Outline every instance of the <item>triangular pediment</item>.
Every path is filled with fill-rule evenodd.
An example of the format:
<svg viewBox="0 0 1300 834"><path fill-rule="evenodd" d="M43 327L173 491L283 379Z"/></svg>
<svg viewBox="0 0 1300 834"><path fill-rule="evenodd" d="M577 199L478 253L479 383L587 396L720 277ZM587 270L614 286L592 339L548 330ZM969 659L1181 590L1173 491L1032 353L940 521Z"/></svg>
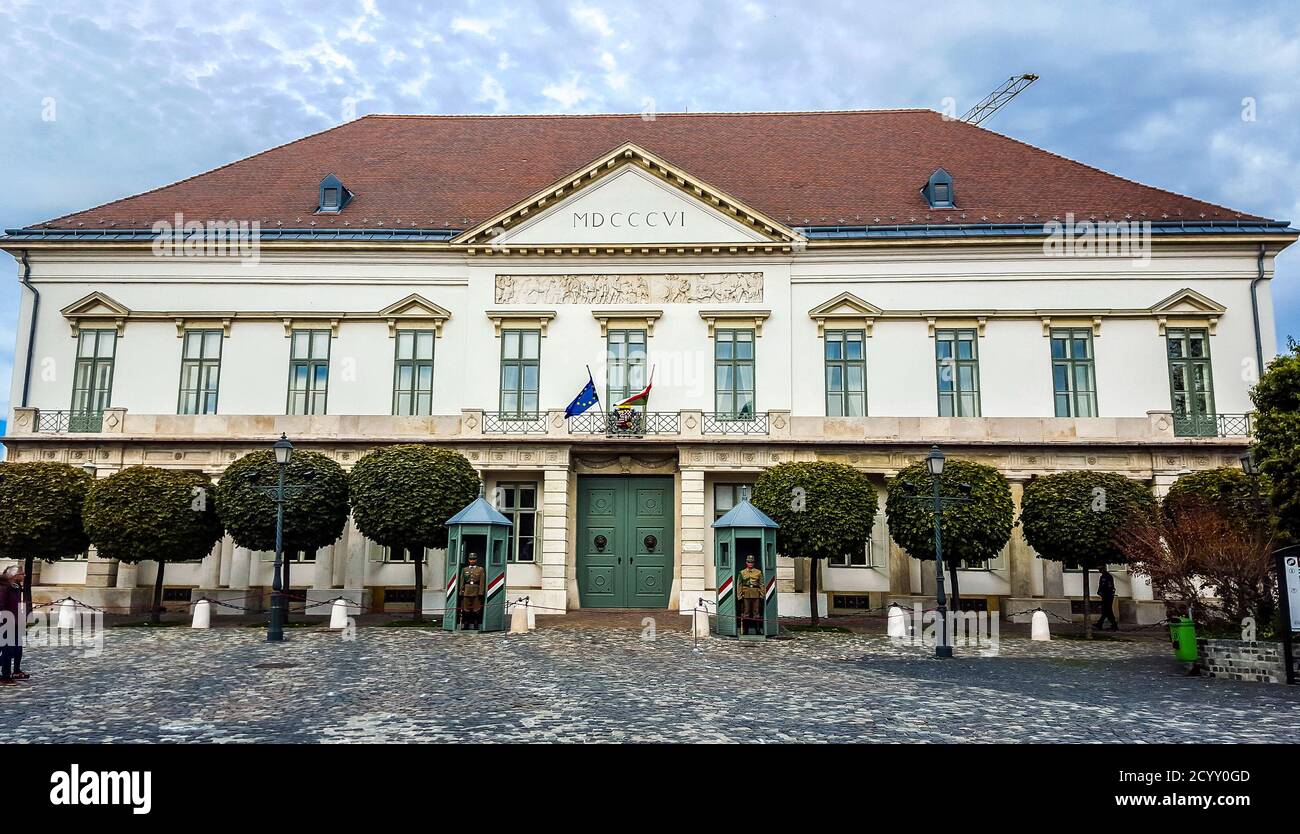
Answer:
<svg viewBox="0 0 1300 834"><path fill-rule="evenodd" d="M448 318L452 315L448 310L416 293L414 293L380 310L378 314L382 316L421 318Z"/></svg>
<svg viewBox="0 0 1300 834"><path fill-rule="evenodd" d="M69 318L116 318L129 315L130 310L110 297L96 290L61 310L62 315Z"/></svg>
<svg viewBox="0 0 1300 834"><path fill-rule="evenodd" d="M1189 288L1184 288L1169 296L1151 307L1151 313L1159 315L1221 315L1226 311L1226 307L1203 294Z"/></svg>
<svg viewBox="0 0 1300 834"><path fill-rule="evenodd" d="M489 253L552 247L580 247L704 246L713 245L750 246L788 245L803 240L797 232L629 142L458 237L453 243L483 245Z"/></svg>
<svg viewBox="0 0 1300 834"><path fill-rule="evenodd" d="M815 318L837 318L852 317L856 318L875 317L883 313L883 309L864 300L849 292L844 292L809 311L809 316Z"/></svg>
<svg viewBox="0 0 1300 834"><path fill-rule="evenodd" d="M394 335L399 326L412 327L421 327L434 330L440 337L443 325L451 316L451 312L417 293L414 293L378 311L378 315L387 319L390 335Z"/></svg>

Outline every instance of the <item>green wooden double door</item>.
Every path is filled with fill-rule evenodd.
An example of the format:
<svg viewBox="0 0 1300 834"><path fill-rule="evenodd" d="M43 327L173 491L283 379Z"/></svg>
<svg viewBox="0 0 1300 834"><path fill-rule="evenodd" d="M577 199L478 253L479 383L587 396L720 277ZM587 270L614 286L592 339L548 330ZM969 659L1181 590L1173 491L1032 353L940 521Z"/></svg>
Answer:
<svg viewBox="0 0 1300 834"><path fill-rule="evenodd" d="M674 487L672 477L613 477L596 476L578 478L577 575L581 605L585 608L668 608L674 568Z"/></svg>

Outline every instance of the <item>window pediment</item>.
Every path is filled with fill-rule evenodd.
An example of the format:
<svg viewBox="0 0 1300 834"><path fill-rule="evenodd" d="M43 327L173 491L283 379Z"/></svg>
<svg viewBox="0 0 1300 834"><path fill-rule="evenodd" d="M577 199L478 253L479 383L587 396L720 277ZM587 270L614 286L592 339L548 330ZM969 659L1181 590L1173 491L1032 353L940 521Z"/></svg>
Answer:
<svg viewBox="0 0 1300 834"><path fill-rule="evenodd" d="M863 329L866 336L870 336L876 319L884 313L883 309L860 298L850 292L844 292L809 311L809 316L816 322L819 337L823 336L827 326L843 329Z"/></svg>

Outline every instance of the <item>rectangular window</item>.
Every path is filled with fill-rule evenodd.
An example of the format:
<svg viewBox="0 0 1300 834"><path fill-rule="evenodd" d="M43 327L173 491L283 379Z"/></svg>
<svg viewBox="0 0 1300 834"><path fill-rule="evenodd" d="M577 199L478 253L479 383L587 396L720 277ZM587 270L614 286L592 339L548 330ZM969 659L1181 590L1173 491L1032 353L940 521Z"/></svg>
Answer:
<svg viewBox="0 0 1300 834"><path fill-rule="evenodd" d="M1053 329L1050 334L1055 416L1060 417L1097 417L1095 371L1091 329Z"/></svg>
<svg viewBox="0 0 1300 834"><path fill-rule="evenodd" d="M501 380L500 389L500 412L503 417L522 419L536 417L539 412L539 374L540 330L503 330L502 335Z"/></svg>
<svg viewBox="0 0 1300 834"><path fill-rule="evenodd" d="M754 339L754 330L720 329L715 332L715 412L737 419L752 419L755 413L755 370Z"/></svg>
<svg viewBox="0 0 1300 834"><path fill-rule="evenodd" d="M497 510L511 520L512 524L507 543L508 562L531 563L536 562L537 506L538 487L536 483L503 483L497 485Z"/></svg>
<svg viewBox="0 0 1300 834"><path fill-rule="evenodd" d="M936 329L935 339L938 386L938 416L974 417L980 415L979 378L977 336L976 329Z"/></svg>
<svg viewBox="0 0 1300 834"><path fill-rule="evenodd" d="M866 394L865 383L866 371L864 350L865 332L861 330L829 331L825 332L826 416L866 416Z"/></svg>
<svg viewBox="0 0 1300 834"><path fill-rule="evenodd" d="M607 394L605 405L610 408L616 403L645 389L646 381L646 330L609 330L607 338Z"/></svg>
<svg viewBox="0 0 1300 834"><path fill-rule="evenodd" d="M741 488L745 485L739 484L728 484L720 483L713 486L714 503L714 521L718 520L733 508L741 499Z"/></svg>
<svg viewBox="0 0 1300 834"><path fill-rule="evenodd" d="M288 413L294 415L316 415L326 413L331 332L327 330L293 330L291 337L291 358L288 403Z"/></svg>
<svg viewBox="0 0 1300 834"><path fill-rule="evenodd" d="M1172 408L1176 433L1183 435L1216 435L1213 388L1208 331L1203 329L1168 328L1166 334Z"/></svg>
<svg viewBox="0 0 1300 834"><path fill-rule="evenodd" d="M864 548L860 551L853 553L829 557L827 561L829 567L874 567L873 550L873 541L868 539Z"/></svg>
<svg viewBox="0 0 1300 834"><path fill-rule="evenodd" d="M192 415L197 414L216 414L223 334L221 329L209 330L186 330L183 337L183 349L178 407L178 414Z"/></svg>
<svg viewBox="0 0 1300 834"><path fill-rule="evenodd" d="M79 331L71 410L74 415L99 415L109 406L114 370L116 331L111 329L98 330L83 330Z"/></svg>
<svg viewBox="0 0 1300 834"><path fill-rule="evenodd" d="M435 332L422 330L398 330L395 335L396 345L393 414L400 416L428 416L432 414L432 409Z"/></svg>

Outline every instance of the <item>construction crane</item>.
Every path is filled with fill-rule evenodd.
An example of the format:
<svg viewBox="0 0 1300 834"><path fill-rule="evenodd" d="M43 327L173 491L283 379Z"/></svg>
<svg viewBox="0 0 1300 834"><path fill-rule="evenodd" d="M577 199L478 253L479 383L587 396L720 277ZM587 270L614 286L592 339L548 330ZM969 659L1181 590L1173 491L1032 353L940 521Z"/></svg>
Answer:
<svg viewBox="0 0 1300 834"><path fill-rule="evenodd" d="M1034 74L1023 74L1010 78L999 88L987 96L962 116L960 120L974 125L978 125L990 117L1022 91L1039 78Z"/></svg>

